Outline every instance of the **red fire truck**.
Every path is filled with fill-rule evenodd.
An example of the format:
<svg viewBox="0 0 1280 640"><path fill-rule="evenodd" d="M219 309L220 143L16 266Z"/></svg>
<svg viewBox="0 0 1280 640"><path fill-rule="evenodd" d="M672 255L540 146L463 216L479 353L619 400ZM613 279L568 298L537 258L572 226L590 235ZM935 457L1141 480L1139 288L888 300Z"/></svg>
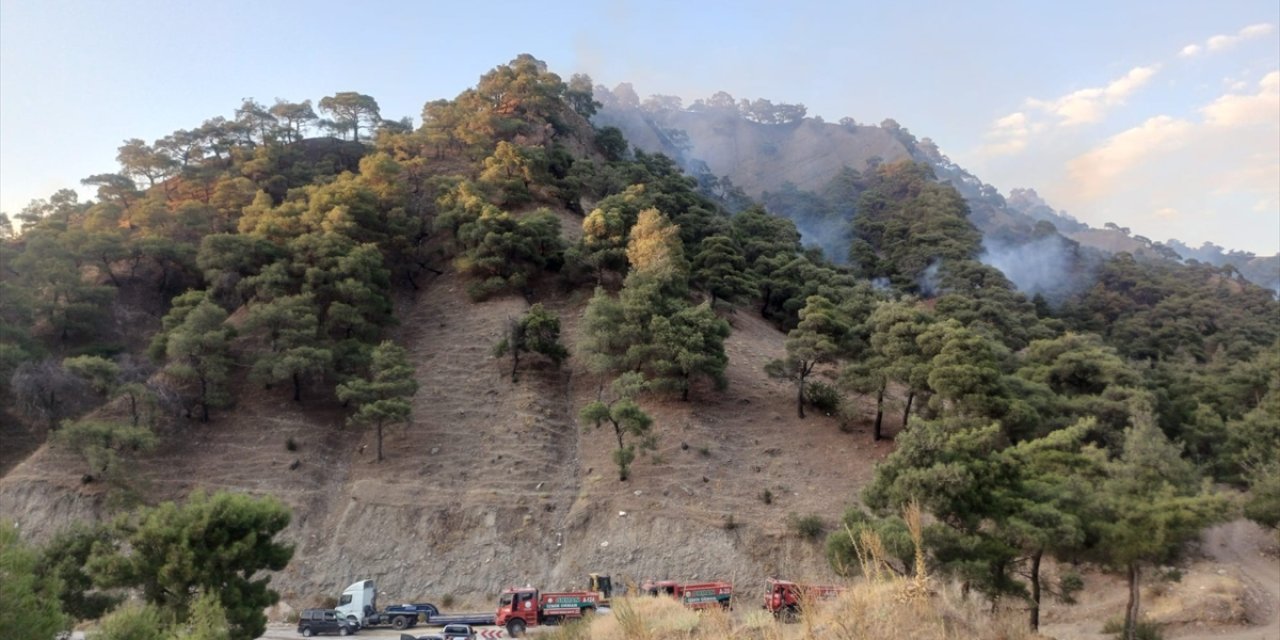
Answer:
<svg viewBox="0 0 1280 640"><path fill-rule="evenodd" d="M587 591L551 593L541 593L534 587L505 589L501 594L495 620L496 625L505 627L509 635L514 638L522 636L528 627L557 624L563 621L592 615L600 605L600 593Z"/></svg>
<svg viewBox="0 0 1280 640"><path fill-rule="evenodd" d="M665 595L675 598L690 609L703 609L715 607L731 609L732 605L733 586L729 583L720 581L701 583L682 584L675 581L648 581L642 584L641 588L644 593L654 596Z"/></svg>
<svg viewBox="0 0 1280 640"><path fill-rule="evenodd" d="M833 598L844 592L845 588L840 586L800 584L795 582L770 578L766 582L766 587L763 607L777 617L787 621L792 621L799 615L806 604Z"/></svg>

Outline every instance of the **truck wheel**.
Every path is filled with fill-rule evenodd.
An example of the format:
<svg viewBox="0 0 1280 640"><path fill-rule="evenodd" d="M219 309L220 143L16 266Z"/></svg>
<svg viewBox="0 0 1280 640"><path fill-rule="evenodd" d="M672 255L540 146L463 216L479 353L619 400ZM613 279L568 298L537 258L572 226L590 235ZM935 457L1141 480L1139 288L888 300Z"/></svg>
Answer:
<svg viewBox="0 0 1280 640"><path fill-rule="evenodd" d="M341 636L346 636L349 634L348 627L342 625L339 629L338 635Z"/></svg>
<svg viewBox="0 0 1280 640"><path fill-rule="evenodd" d="M404 616L395 616L392 621L392 626L397 630L404 630L408 625L408 619Z"/></svg>
<svg viewBox="0 0 1280 640"><path fill-rule="evenodd" d="M596 609L593 607L583 607L580 611L580 616L585 619L589 619L596 613Z"/></svg>
<svg viewBox="0 0 1280 640"><path fill-rule="evenodd" d="M508 635L513 638L523 637L525 632L526 626L525 622L521 619L515 619L508 622L507 627Z"/></svg>
<svg viewBox="0 0 1280 640"><path fill-rule="evenodd" d="M302 630L302 635L305 637L311 637L312 635L312 631L310 627L304 627Z"/></svg>

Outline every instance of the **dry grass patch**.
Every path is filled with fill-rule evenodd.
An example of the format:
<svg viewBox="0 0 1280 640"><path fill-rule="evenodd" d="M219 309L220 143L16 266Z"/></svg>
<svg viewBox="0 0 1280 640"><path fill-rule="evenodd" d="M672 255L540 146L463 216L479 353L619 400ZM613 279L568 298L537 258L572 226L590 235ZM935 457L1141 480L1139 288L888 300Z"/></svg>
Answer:
<svg viewBox="0 0 1280 640"><path fill-rule="evenodd" d="M977 598L963 598L957 585L950 585L932 590L926 598L904 598L903 594L912 578L858 583L836 599L816 604L795 624L787 624L775 619L765 611L748 609L755 601L746 594L741 594L739 609L732 612L718 610L692 611L670 598L641 596L614 599L612 615L602 615L580 624L563 627L543 636L548 640L728 640L895 640L906 638L917 640L1030 640L1037 637L1026 629L1025 614L1017 610L991 614L989 603Z"/></svg>

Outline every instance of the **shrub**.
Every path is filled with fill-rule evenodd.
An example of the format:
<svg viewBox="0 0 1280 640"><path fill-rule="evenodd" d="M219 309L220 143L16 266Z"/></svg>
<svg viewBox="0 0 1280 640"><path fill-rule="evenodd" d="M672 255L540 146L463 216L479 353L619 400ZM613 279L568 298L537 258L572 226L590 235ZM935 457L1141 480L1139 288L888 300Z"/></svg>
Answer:
<svg viewBox="0 0 1280 640"><path fill-rule="evenodd" d="M828 414L834 414L839 410L841 403L841 398L839 393L833 386L817 381L807 384L805 390L805 400L813 407Z"/></svg>
<svg viewBox="0 0 1280 640"><path fill-rule="evenodd" d="M1137 640L1164 640L1163 634L1159 625L1153 622L1141 620L1136 623L1136 636ZM1104 624L1103 633L1114 634L1116 638L1122 638L1124 630L1124 623L1123 619L1115 618L1109 620Z"/></svg>
<svg viewBox="0 0 1280 640"><path fill-rule="evenodd" d="M823 534L825 530L825 526L822 520L819 516L812 514L801 517L793 513L789 517L789 521L793 530L802 538L811 541L819 539Z"/></svg>
<svg viewBox="0 0 1280 640"><path fill-rule="evenodd" d="M760 498L763 503L767 505L772 504L774 496L772 491L767 488L760 493Z"/></svg>
<svg viewBox="0 0 1280 640"><path fill-rule="evenodd" d="M292 452L297 451L298 445L295 439L291 436L287 438L285 445L287 450Z"/></svg>

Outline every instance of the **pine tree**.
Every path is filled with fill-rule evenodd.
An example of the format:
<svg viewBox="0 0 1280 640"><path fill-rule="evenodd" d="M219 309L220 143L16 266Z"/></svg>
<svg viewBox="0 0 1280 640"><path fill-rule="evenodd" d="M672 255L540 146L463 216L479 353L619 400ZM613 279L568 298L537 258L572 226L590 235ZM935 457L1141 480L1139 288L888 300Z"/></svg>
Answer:
<svg viewBox="0 0 1280 640"><path fill-rule="evenodd" d="M751 293L754 289L754 284L747 270L746 260L736 242L730 236L716 235L704 239L700 245L698 254L694 257L692 277L694 282L710 294L713 307L717 299L735 302Z"/></svg>
<svg viewBox="0 0 1280 640"><path fill-rule="evenodd" d="M25 640L43 640L54 637L68 627L70 622L61 609L58 595L62 588L57 577L40 570L38 554L23 543L14 524L0 518L0 600L7 604L0 608L0 628L5 629L6 635Z"/></svg>
<svg viewBox="0 0 1280 640"><path fill-rule="evenodd" d="M841 343L849 328L839 319L835 308L829 300L821 296L810 296L800 314L800 323L788 335L786 342L787 358L772 361L766 365L766 371L772 377L791 380L797 388L797 413L800 418L804 418L804 393L807 380L817 365L834 360L841 351Z"/></svg>
<svg viewBox="0 0 1280 640"><path fill-rule="evenodd" d="M612 384L610 390L611 398L606 401L602 388L599 397L580 411L580 419L598 428L607 423L612 426L618 445L613 454L613 458L619 469L619 481L625 481L629 478L630 466L636 455L636 443L627 441L628 437L641 439L640 447L653 448L653 440L647 436L653 419L639 407L634 398L646 388L647 384L641 374L629 372L618 377Z"/></svg>
<svg viewBox="0 0 1280 640"><path fill-rule="evenodd" d="M227 313L201 294L189 300L199 302L188 308L175 307L181 312L182 321L166 333L165 352L169 359L169 371L177 378L194 388L194 402L201 412L201 422L209 422L211 408L222 407L230 403L226 382L233 362L230 350L230 341L236 331L226 324Z"/></svg>
<svg viewBox="0 0 1280 640"><path fill-rule="evenodd" d="M267 348L259 353L251 374L256 379L269 385L286 380L292 382L294 402L301 401L301 389L306 378L323 376L331 367L333 358L331 351L323 347L318 335L319 324L313 295L305 294L296 296L286 296L252 306L246 324L247 330L261 330Z"/></svg>
<svg viewBox="0 0 1280 640"><path fill-rule="evenodd" d="M354 378L337 386L337 396L341 402L355 404L356 410L348 420L348 424L364 426L374 425L376 433L378 462L383 461L383 429L386 424L409 423L412 413L411 398L418 390L414 369L409 363L405 349L385 340L372 351L372 360L367 378Z"/></svg>
<svg viewBox="0 0 1280 640"><path fill-rule="evenodd" d="M1185 543L1196 537L1203 528L1227 517L1230 505L1227 499L1214 493L1210 484L1201 484L1194 466L1182 457L1179 445L1168 440L1156 425L1149 413L1139 412L1134 418L1132 427L1126 430L1122 454L1108 464L1106 478L1096 490L1101 502L1100 512L1094 521L1098 540L1095 550L1103 561L1126 574L1129 590L1123 633L1124 640L1135 640L1141 615L1140 600L1141 573L1144 566L1167 561L1177 554Z"/></svg>
<svg viewBox="0 0 1280 640"><path fill-rule="evenodd" d="M216 594L231 627L231 640L250 640L264 633L266 620L263 609L278 601L278 594L268 588L269 578L263 572L283 570L293 556L293 546L276 541L276 536L290 523L290 510L274 499L222 492L211 495L196 491L182 504L167 502L115 521L115 536L109 544L96 544L86 567L99 588L137 588L144 601L170 620L187 620L201 593Z"/></svg>
<svg viewBox="0 0 1280 640"><path fill-rule="evenodd" d="M709 377L720 390L728 384L724 373L729 360L724 350L724 340L729 336L730 328L727 322L716 315L709 302L693 307L686 307L669 318L656 315L652 318L649 328L652 344L644 369L652 374L654 386L679 390L683 401L688 401L693 380L699 377Z"/></svg>
<svg viewBox="0 0 1280 640"><path fill-rule="evenodd" d="M568 351L560 342L560 323L558 315L546 309L539 303L534 305L518 319L509 320L505 337L494 347L494 356L501 357L510 354L512 358L511 380L516 383L520 356L524 353L538 353L547 357L558 367L568 355Z"/></svg>

